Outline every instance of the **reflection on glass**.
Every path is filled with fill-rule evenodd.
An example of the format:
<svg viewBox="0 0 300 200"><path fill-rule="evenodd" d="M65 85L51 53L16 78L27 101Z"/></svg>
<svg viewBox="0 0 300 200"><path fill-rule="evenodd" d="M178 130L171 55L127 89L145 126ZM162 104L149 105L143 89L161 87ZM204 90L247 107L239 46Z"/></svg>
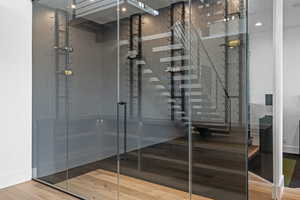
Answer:
<svg viewBox="0 0 300 200"><path fill-rule="evenodd" d="M268 0L264 2L258 1L249 1L249 15L248 19L249 39L249 120L249 152L248 156L249 182L250 188L255 188L262 187L261 183L267 183L267 185L263 185L263 187L273 187L269 184L273 182L273 98L273 66L273 1ZM250 199L255 198L250 194L259 192L254 189L249 191L250 195ZM271 198L272 195L270 191L267 195Z"/></svg>
<svg viewBox="0 0 300 200"><path fill-rule="evenodd" d="M199 199L204 196L214 199L244 199L246 195L246 161L245 100L245 42L245 10L241 1L166 1L149 0L105 1L100 0L50 1L42 0L35 4L34 27L34 70L33 74L34 126L34 166L37 170L36 178L63 188L67 191L88 199L157 199L161 197L168 199Z"/></svg>
<svg viewBox="0 0 300 200"><path fill-rule="evenodd" d="M246 160L247 156L246 113L246 77L244 74L246 71L246 47L247 42L246 37L246 6L244 1L215 1L211 0L205 1L196 1L192 1L191 22L191 58L192 66L197 66L199 70L199 83L202 88L193 88L191 92L192 119L192 124L194 128L193 134L192 149L193 156L192 163L192 172L193 194L198 194L217 200L242 200L247 198L247 171Z"/></svg>
<svg viewBox="0 0 300 200"><path fill-rule="evenodd" d="M51 184L61 183L57 186L67 190L67 186L68 170L68 164L67 160L68 154L68 117L67 113L68 107L67 101L65 97L68 89L68 78L63 76L67 71L69 60L68 56L59 56L68 50L64 48L69 46L69 41L67 37L68 28L68 13L63 10L55 10L51 5L47 6L36 3L34 7L33 28L33 35L34 39L33 44L33 173L34 177ZM59 31L65 34L58 39L58 34L53 33ZM52 34L42 34L45 30ZM62 3L60 6L63 8L67 5ZM59 81L60 86L56 87Z"/></svg>
<svg viewBox="0 0 300 200"><path fill-rule="evenodd" d="M189 169L188 116L188 91L184 86L189 82L188 69L189 58L185 48L176 36L175 24L184 25L187 16L188 2L176 1L172 4L168 1L153 1L144 1L145 9L135 8L128 4L127 10L132 10L130 17L126 18L128 13L120 12L120 19L121 27L120 32L121 37L120 72L120 100L128 104L127 123L127 129L121 127L120 146L121 157L120 166L121 177L120 182L122 188L127 183L132 184L127 177L133 177L145 181L140 187L140 191L144 191L139 198L146 199L147 194L154 197L167 196L171 199L179 198L187 199L189 190ZM125 199L126 191L121 191L121 199ZM125 149L123 140L126 135L127 147ZM122 106L121 110L122 114L124 110Z"/></svg>

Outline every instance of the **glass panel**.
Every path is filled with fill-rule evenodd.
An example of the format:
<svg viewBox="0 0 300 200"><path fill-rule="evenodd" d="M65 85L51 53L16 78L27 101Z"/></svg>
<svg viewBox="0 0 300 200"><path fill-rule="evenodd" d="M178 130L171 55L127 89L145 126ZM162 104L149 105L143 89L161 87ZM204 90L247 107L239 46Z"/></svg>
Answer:
<svg viewBox="0 0 300 200"><path fill-rule="evenodd" d="M35 11L34 20L34 68L33 72L34 125L34 150L35 154L34 165L37 172L37 178L64 189L68 192L81 196L87 199L116 199L118 194L117 173L117 124L116 120L117 108L117 55L118 46L117 39L118 34L116 1L110 3L101 1L83 1L55 0L48 1L42 0L34 4Z"/></svg>
<svg viewBox="0 0 300 200"><path fill-rule="evenodd" d="M68 31L68 14L65 9L67 4L61 1L60 5L53 3L49 4L45 1L34 2L33 19L33 109L33 177L37 178L51 184L55 184L59 187L67 189L68 167L68 128L67 124L68 118L68 98L67 91L69 79L59 74L69 62L67 54L63 54L63 48L68 46L69 41L66 34L60 35L54 33L59 30ZM59 11L57 8L61 8Z"/></svg>
<svg viewBox="0 0 300 200"><path fill-rule="evenodd" d="M204 1L192 0L191 27L191 60L192 66L197 66L199 73L199 82L201 86L200 95L196 89L191 90L192 122L194 130L192 136L193 140L192 149L193 156L192 161L192 190L194 195L201 195L216 200L242 200L247 199L247 133L246 129L247 125L247 98L246 94L247 90L246 84L247 74L246 58L247 54L246 25L246 5L244 1L236 0L202 0Z"/></svg>
<svg viewBox="0 0 300 200"><path fill-rule="evenodd" d="M299 58L298 54L300 47L300 42L299 38L300 30L299 22L300 12L300 6L299 1L284 1L284 63L284 80L283 84L284 100L284 113L283 144L284 148L283 163L283 172L285 179L285 186L287 187L300 189L300 168L299 161L300 147L299 149L300 141L300 121L299 98L299 66L298 68Z"/></svg>
<svg viewBox="0 0 300 200"><path fill-rule="evenodd" d="M70 111L69 134L69 191L73 193L78 194L88 199L100 200L105 199L116 199L118 194L117 175L117 162L116 158L117 150L117 124L116 120L117 108L117 80L118 74L117 70L118 46L118 30L117 1L88 1L76 0L68 5L72 7L73 14L70 20L70 36L71 46L73 50L71 57L72 62L71 66L72 74L70 77Z"/></svg>
<svg viewBox="0 0 300 200"><path fill-rule="evenodd" d="M249 170L249 185L250 191L249 193L250 199L255 199L257 195L252 195L252 193L260 193L255 188L261 187L260 183L267 183L270 192L264 195L270 198L272 197L271 191L273 179L273 99L274 87L273 42L273 1L271 0L264 1L264 2L258 0L256 1L249 1L249 16L248 20L249 38L249 136L249 160L248 164Z"/></svg>
<svg viewBox="0 0 300 200"><path fill-rule="evenodd" d="M286 190L284 191L299 191L300 185L300 168L299 161L300 147L299 149L300 141L300 126L299 95L299 56L300 42L299 38L300 28L299 24L300 8L299 1L291 0L287 1L283 1L284 7L284 15L283 32L284 36L283 45L284 62L283 75L283 117L284 115L283 124L283 167L284 183Z"/></svg>
<svg viewBox="0 0 300 200"><path fill-rule="evenodd" d="M120 116L119 142L120 146L120 199L158 199L163 196L167 199L188 199L189 193L189 147L188 138L189 119L188 111L190 78L189 69L188 40L185 40L188 32L188 2L178 1L162 1L152 0L138 1L132 0L120 4L120 80L119 84L120 90L120 102L119 106ZM198 75L193 73L193 77Z"/></svg>
<svg viewBox="0 0 300 200"><path fill-rule="evenodd" d="M203 196L215 199L245 199L247 191L247 161L247 142L246 125L247 119L246 72L245 5L243 1L205 1L129 0L125 1L53 0L42 0L35 4L34 19L33 113L34 139L34 172L37 178L89 199L156 199L162 196L172 199L199 199Z"/></svg>

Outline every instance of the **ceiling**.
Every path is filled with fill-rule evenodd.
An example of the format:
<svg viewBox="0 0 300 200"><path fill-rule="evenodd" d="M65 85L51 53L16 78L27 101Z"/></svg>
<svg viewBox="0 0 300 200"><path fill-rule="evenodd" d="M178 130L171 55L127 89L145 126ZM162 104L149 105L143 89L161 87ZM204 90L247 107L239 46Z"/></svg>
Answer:
<svg viewBox="0 0 300 200"><path fill-rule="evenodd" d="M76 16L81 18L85 18L98 23L103 24L117 20L117 5L118 1L121 9L120 14L120 18L124 18L128 17L133 14L140 13L145 13L145 10L143 10L129 2L132 1L141 2L150 7L156 10L166 7L173 3L182 1L183 0L75 0L76 4L76 8L72 8L72 0L40 0L39 2L49 7L57 9L57 8L66 10L70 11L75 10ZM123 7L127 11L122 11ZM185 0L184 1L189 1Z"/></svg>
<svg viewBox="0 0 300 200"><path fill-rule="evenodd" d="M183 0L180 0L135 0L92 0L94 1L88 0L77 0L78 3L76 9L76 16L78 17L85 18L100 24L105 24L117 20L117 6L119 1L120 18L126 18L134 14L141 13L146 13L153 14L152 10L153 11L161 8L168 7L172 3L178 2Z"/></svg>
<svg viewBox="0 0 300 200"><path fill-rule="evenodd" d="M248 8L249 18L249 32L262 32L267 31L269 32L273 30L273 0L248 0L249 4ZM285 27L296 27L300 26L300 19L299 21L300 13L300 0L284 0L284 23ZM89 14L84 16L86 18L102 24L107 22L116 20L117 15L116 11L116 7L112 7L104 11L104 10ZM49 7L56 8L72 10L71 5L72 0L40 0L39 2ZM139 0L155 9L166 7L172 3L180 1L181 0ZM119 1L124 3L120 5L128 8L126 12L120 12L122 18L127 17L132 14L143 11L126 4L125 0L119 0ZM111 1L118 2L118 0L75 0L78 5L83 4L93 4L106 1ZM259 27L255 26L256 22L261 22L263 25Z"/></svg>
<svg viewBox="0 0 300 200"><path fill-rule="evenodd" d="M249 5L248 10L249 18L248 16L249 22L249 31L250 33L261 32L273 32L273 0L249 0ZM298 27L300 27L300 19L299 21L300 13L300 1L298 0L284 0L284 24L285 28ZM254 25L258 22L260 22L264 25L258 27Z"/></svg>

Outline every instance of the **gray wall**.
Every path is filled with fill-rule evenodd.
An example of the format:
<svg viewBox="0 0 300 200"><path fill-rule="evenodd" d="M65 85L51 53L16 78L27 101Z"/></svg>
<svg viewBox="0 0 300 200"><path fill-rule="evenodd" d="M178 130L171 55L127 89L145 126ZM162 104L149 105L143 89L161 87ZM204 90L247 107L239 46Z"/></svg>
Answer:
<svg viewBox="0 0 300 200"><path fill-rule="evenodd" d="M70 42L75 51L71 55L71 67L74 74L69 80L69 112L60 111L65 114L56 120L55 111L56 96L55 91L54 23L54 10L41 6L36 6L34 11L33 74L33 90L34 166L36 170L35 176L39 177L112 156L116 154L116 118L118 78L117 59L117 24L113 22L105 25L97 33L88 31L77 26L70 28ZM143 88L142 115L144 120L140 122L129 118L128 125L128 148L131 150L166 141L186 134L182 127L174 122L170 122L170 105L167 97L163 97L155 88L155 83L148 81L151 76L159 79L159 84L169 87L170 74L164 70L169 64L160 63L160 58L169 57L171 51L153 52L153 48L170 44L169 36L143 42L143 59L146 63L142 69L151 69L154 73L149 77L143 75ZM224 31L213 26L204 40L205 45L217 68L219 74L224 82L224 49L220 46L224 41ZM162 9L159 16L143 15L143 37L169 32L169 9ZM120 59L120 100L129 102L129 65L127 57L128 53L128 42L121 46ZM129 20L124 18L121 22L121 39L126 42L129 36ZM195 12L193 18L195 27L201 31L203 25L197 21L201 16L199 12ZM210 68L206 55L202 54L200 59L202 65ZM235 81L238 79L230 79L230 91L236 95ZM216 104L222 105L225 99L217 100ZM236 59L236 52L232 52L232 56ZM224 97L224 93L219 91L219 95ZM230 69L237 70L236 65ZM201 82L202 76L196 82ZM202 87L212 87L210 84ZM123 131L121 126L121 141ZM134 110L137 114L137 105ZM64 117L70 117L69 121ZM234 77L238 76L233 72ZM214 74L209 74L214 78ZM60 101L65 102L62 98Z"/></svg>
<svg viewBox="0 0 300 200"><path fill-rule="evenodd" d="M69 113L58 119L55 118L55 84L54 29L54 11L46 7L36 6L34 10L33 75L33 129L34 139L33 143L34 153L34 176L40 177L115 155L116 151L116 114L117 92L117 54L116 29L114 24L107 25L101 34L98 38L95 33L77 28L71 27L70 42L75 51L71 55L71 67L74 74L69 80ZM133 121L128 121L128 149L131 150L165 141L184 134L182 128L178 128L168 120L168 104L163 101L157 106L155 91L144 79L144 87L143 116L150 119L140 123ZM128 96L128 78L126 58L128 48L122 48L120 72L120 98L126 100ZM70 116L69 124L66 123L64 116ZM152 51L150 44L144 51ZM157 70L161 67L157 64ZM162 31L158 28L157 32Z"/></svg>

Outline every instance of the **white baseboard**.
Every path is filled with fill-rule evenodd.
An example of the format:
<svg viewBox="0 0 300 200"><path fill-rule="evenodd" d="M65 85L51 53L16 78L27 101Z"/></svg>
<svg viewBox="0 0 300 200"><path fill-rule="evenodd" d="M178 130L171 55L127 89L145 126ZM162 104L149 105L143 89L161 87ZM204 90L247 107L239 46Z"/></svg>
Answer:
<svg viewBox="0 0 300 200"><path fill-rule="evenodd" d="M283 151L284 153L299 154L299 147L297 146L287 145L283 145Z"/></svg>
<svg viewBox="0 0 300 200"><path fill-rule="evenodd" d="M27 169L29 170L24 170L12 171L5 174L0 174L0 189L1 189L14 185L25 182L31 180L32 176L31 169Z"/></svg>
<svg viewBox="0 0 300 200"><path fill-rule="evenodd" d="M280 179L280 181L278 185L273 184L273 188L272 197L274 200L281 200L283 194L284 188L284 176L282 175Z"/></svg>

